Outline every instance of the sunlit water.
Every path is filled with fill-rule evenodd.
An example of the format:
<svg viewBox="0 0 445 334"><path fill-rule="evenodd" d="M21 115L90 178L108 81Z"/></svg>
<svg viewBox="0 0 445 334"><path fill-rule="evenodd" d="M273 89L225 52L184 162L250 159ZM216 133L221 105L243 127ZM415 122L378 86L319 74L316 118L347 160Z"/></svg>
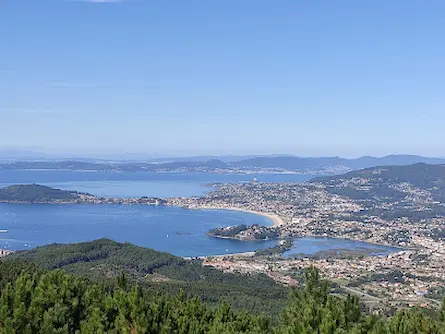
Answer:
<svg viewBox="0 0 445 334"><path fill-rule="evenodd" d="M147 196L152 197L186 197L202 195L210 189L204 185L211 183L236 182L247 182L256 179L263 182L301 182L309 180L311 176L305 175L283 174L223 174L201 173L161 173L139 172L95 172L73 171L48 171L0 170L0 187L15 184L23 184L36 183L67 190L76 190L82 192L87 192L98 196L119 197Z"/></svg>
<svg viewBox="0 0 445 334"><path fill-rule="evenodd" d="M9 231L0 235L0 247L11 249L24 249L52 243L68 243L93 240L104 237L123 242L128 242L181 256L189 256L212 255L252 251L257 249L276 245L276 241L243 242L232 240L211 238L207 236L208 230L217 227L244 224L258 224L267 225L272 222L264 217L253 214L233 211L217 210L191 210L174 207L162 206L130 205L82 205L8 204L0 204L0 227Z"/></svg>
<svg viewBox="0 0 445 334"><path fill-rule="evenodd" d="M7 233L0 233L0 247L14 250L31 248L52 243L67 243L87 241L106 237L117 241L128 242L181 256L217 255L252 251L275 246L278 241L240 241L207 237L208 230L217 227L245 224L271 225L271 221L263 216L235 211L219 210L190 210L174 207L161 206L125 205L55 205L33 204L0 204L0 230L7 230ZM61 171L0 171L0 187L12 184L37 183L59 188L91 193L100 196L130 197L139 196L174 197L181 196L185 197L202 195L210 189L205 184L221 182L244 182L254 180L269 182L300 182L308 180L311 176L275 174L258 174L254 175L232 174L205 174L193 173L171 174ZM374 245L337 239L297 238L293 248L285 256L299 253L313 254L319 251L339 248L350 249L369 247L375 249ZM387 247L381 247L381 255L395 250Z"/></svg>

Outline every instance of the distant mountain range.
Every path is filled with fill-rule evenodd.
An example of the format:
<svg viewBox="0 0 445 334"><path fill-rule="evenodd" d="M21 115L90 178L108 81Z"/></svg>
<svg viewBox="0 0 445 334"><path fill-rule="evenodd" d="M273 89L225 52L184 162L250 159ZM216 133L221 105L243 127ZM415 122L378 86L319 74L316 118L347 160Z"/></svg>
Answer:
<svg viewBox="0 0 445 334"><path fill-rule="evenodd" d="M434 164L445 164L445 158L438 158L409 155L391 155L383 157L374 157L368 156L352 159L337 157L307 157L283 156L266 156L244 157L239 156L211 157L201 157L154 160L147 162L100 162L72 160L62 160L24 161L5 162L0 165L0 170L40 169L53 170L83 170L106 171L140 171L163 172L210 172L229 173L233 172L244 173L292 173L322 175L333 175L340 174L355 170L380 166L401 166L419 163Z"/></svg>
<svg viewBox="0 0 445 334"><path fill-rule="evenodd" d="M368 156L352 159L337 157L295 157L291 156L273 157L259 157L238 161L239 162L230 163L235 166L242 167L278 168L281 168L290 170L313 169L331 167L342 166L353 170L378 166L385 165L408 165L417 163L440 164L445 163L445 158L434 158L411 155L390 155L383 157L374 157Z"/></svg>

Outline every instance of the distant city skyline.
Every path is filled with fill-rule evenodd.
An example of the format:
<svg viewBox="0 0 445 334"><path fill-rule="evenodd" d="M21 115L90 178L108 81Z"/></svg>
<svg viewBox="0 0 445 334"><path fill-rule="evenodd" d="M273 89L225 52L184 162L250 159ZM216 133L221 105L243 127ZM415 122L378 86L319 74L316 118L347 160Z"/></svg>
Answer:
<svg viewBox="0 0 445 334"><path fill-rule="evenodd" d="M356 157L366 155L412 154L445 157L445 95L444 1L385 1L361 2L346 0L341 2L317 1L212 1L84 0L5 0L0 2L0 43L5 47L0 54L0 150L28 150L64 156L88 156L128 154L162 156L290 154L300 156L329 156Z"/></svg>

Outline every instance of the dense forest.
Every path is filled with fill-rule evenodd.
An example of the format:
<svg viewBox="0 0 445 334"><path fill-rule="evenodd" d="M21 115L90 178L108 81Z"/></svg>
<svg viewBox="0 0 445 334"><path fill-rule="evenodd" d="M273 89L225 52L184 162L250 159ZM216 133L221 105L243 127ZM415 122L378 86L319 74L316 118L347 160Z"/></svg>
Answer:
<svg viewBox="0 0 445 334"><path fill-rule="evenodd" d="M107 239L100 239L95 241L75 244L55 244L15 253L4 259L5 262L16 261L32 263L45 270L61 269L77 276L85 277L92 281L112 285L122 272L126 273L127 280L138 284L145 289L146 293L154 296L160 294L174 296L183 290L189 295L197 296L208 305L214 306L223 301L227 302L232 308L239 310L247 310L272 316L278 314L284 307L287 301L288 289L276 283L270 278L265 275L245 275L224 273L211 267L203 266L201 260L185 260L180 257L127 243L120 243Z"/></svg>
<svg viewBox="0 0 445 334"><path fill-rule="evenodd" d="M391 318L386 318L375 315L366 316L362 314L358 298L349 296L343 297L330 295L328 282L320 278L318 271L314 268L309 268L305 273L305 283L303 287L292 291L287 304L276 321L255 312L243 312L235 310L223 302L215 306L210 306L199 299L188 296L182 292L173 297L161 293L154 295L142 286L127 279L126 275L122 272L111 285L93 281L66 272L62 270L42 271L32 264L15 259L0 262L0 334L25 333L127 333L131 334L142 333L246 333L357 334L367 333L382 334L445 333L444 310L439 314L428 315L417 309L400 311Z"/></svg>

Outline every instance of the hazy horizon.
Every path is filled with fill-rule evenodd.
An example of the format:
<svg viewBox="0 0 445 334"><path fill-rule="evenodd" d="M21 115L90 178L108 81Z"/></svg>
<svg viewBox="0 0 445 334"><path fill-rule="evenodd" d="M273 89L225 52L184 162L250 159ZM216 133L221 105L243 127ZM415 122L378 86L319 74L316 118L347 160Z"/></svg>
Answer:
<svg viewBox="0 0 445 334"><path fill-rule="evenodd" d="M19 160L21 158L35 158L58 159L67 159L74 158L97 159L124 160L141 160L170 159L180 159L206 157L212 158L225 157L272 157L285 156L307 158L317 158L336 157L350 159L354 159L366 157L380 158L393 155L400 156L419 156L427 158L445 158L443 155L410 154L402 152L398 152L381 155L364 154L351 156L341 155L336 154L330 155L305 155L297 153L287 152L279 152L257 153L253 152L239 153L220 153L216 152L189 154L182 152L175 153L173 152L132 152L130 151L122 152L65 152L25 149L4 148L0 147L0 158L11 158Z"/></svg>

